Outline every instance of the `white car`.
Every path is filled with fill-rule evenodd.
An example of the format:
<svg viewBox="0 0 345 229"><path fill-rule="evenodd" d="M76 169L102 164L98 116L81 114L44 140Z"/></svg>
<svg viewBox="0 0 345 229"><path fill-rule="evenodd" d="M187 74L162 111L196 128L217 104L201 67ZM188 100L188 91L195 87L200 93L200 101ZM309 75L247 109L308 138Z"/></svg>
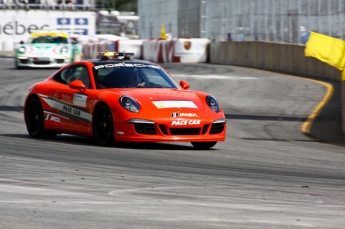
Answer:
<svg viewBox="0 0 345 229"><path fill-rule="evenodd" d="M72 40L67 32L61 31L39 31L31 34L27 42L21 41L19 45L15 50L15 66L17 69L22 68L59 68L65 66L65 65L81 59L81 46L76 41Z"/></svg>

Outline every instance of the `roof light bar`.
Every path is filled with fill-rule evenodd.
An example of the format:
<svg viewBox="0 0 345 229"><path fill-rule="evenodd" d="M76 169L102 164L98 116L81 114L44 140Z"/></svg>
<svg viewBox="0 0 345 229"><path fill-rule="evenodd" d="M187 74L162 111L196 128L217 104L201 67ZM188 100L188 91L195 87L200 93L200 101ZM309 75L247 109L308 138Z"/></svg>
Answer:
<svg viewBox="0 0 345 229"><path fill-rule="evenodd" d="M125 60L126 59L130 59L133 55L134 57L134 53L128 53L124 51L122 52L118 52L117 55L119 56L123 56Z"/></svg>
<svg viewBox="0 0 345 229"><path fill-rule="evenodd" d="M132 56L134 56L134 53L129 53L128 51L128 53L124 51L122 52L112 52L106 51L104 52L99 52L97 53L97 57L104 60L105 59L110 59L115 58L119 56L123 56L123 59L131 59Z"/></svg>

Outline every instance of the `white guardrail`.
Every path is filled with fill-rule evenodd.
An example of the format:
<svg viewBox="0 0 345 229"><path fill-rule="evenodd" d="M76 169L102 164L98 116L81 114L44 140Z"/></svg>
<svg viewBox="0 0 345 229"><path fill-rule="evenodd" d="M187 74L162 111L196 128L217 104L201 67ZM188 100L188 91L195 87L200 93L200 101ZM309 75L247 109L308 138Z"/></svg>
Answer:
<svg viewBox="0 0 345 229"><path fill-rule="evenodd" d="M107 40L95 41L82 44L83 49L83 58L86 59L96 58L97 52L106 50L120 52L118 51L135 52L135 58L156 62L182 62L186 63L191 62L207 62L207 52L210 41L207 39L190 38L192 39L182 38L176 38L169 40L156 39L146 40Z"/></svg>

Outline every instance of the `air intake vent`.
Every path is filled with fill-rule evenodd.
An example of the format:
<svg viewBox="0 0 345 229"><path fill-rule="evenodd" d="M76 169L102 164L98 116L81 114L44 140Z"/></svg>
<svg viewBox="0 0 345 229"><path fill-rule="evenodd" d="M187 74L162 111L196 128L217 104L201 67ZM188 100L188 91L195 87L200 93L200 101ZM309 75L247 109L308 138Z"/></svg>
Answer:
<svg viewBox="0 0 345 229"><path fill-rule="evenodd" d="M134 125L135 131L139 134L143 134L154 135L156 134L156 130L154 126L154 124L140 123L135 123Z"/></svg>
<svg viewBox="0 0 345 229"><path fill-rule="evenodd" d="M165 125L160 124L158 125L161 131L164 135L168 135L168 133L167 129Z"/></svg>
<svg viewBox="0 0 345 229"><path fill-rule="evenodd" d="M40 61L36 60L38 61L34 61L32 62L36 65L49 65L50 63L49 59L48 61Z"/></svg>
<svg viewBox="0 0 345 229"><path fill-rule="evenodd" d="M172 136L173 135L198 135L200 134L200 130L202 129L199 128L171 128L169 129Z"/></svg>
<svg viewBox="0 0 345 229"><path fill-rule="evenodd" d="M206 134L210 125L208 124L204 125L204 126L202 130L202 135Z"/></svg>
<svg viewBox="0 0 345 229"><path fill-rule="evenodd" d="M213 123L211 127L210 134L217 134L221 133L224 129L224 127L225 123Z"/></svg>
<svg viewBox="0 0 345 229"><path fill-rule="evenodd" d="M65 60L63 59L56 59L56 63L60 64L65 62Z"/></svg>

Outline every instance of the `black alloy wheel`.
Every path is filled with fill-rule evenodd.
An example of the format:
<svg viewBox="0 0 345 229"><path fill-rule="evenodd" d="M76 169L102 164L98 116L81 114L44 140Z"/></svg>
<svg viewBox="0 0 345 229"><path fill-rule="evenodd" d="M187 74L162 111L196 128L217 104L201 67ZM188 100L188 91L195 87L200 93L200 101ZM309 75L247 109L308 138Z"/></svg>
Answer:
<svg viewBox="0 0 345 229"><path fill-rule="evenodd" d="M110 145L114 142L114 130L112 116L110 109L105 105L100 105L95 112L93 120L93 128L95 140L96 140L98 144L103 146Z"/></svg>
<svg viewBox="0 0 345 229"><path fill-rule="evenodd" d="M28 132L31 137L36 138L54 138L57 134L53 132L49 132L45 131L44 126L44 118L43 109L40 100L36 97L32 97L34 98L29 99L26 105L25 116L25 121L27 129Z"/></svg>
<svg viewBox="0 0 345 229"><path fill-rule="evenodd" d="M197 149L201 149L203 150L208 149L216 145L217 142L215 141L213 142L191 142L192 145Z"/></svg>

